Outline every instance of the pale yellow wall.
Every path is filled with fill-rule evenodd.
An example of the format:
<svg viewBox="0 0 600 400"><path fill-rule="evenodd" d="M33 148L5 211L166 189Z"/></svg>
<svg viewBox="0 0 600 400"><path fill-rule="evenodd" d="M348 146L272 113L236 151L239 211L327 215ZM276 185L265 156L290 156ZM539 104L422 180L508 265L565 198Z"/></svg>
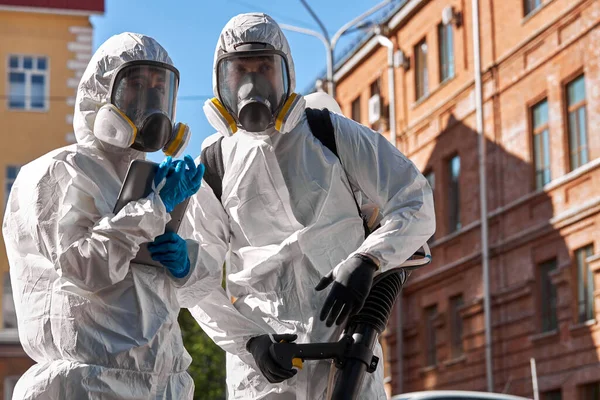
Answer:
<svg viewBox="0 0 600 400"><path fill-rule="evenodd" d="M67 116L73 112L73 106L68 106L66 98L75 96L75 89L68 87L67 80L76 78L75 71L67 67L68 60L75 60L75 53L68 49L68 43L76 41L77 35L69 31L71 26L92 28L88 16L71 16L51 14L40 14L17 12L0 12L0 95L0 189L0 214L4 216L5 183L6 165L22 165L54 149L67 145L66 133L72 132L72 126L67 120ZM8 92L8 58L10 54L21 54L46 56L48 60L49 76L49 86L48 95L58 100L49 100L47 111L23 111L9 110L6 96ZM8 268L4 244L0 233L0 294L2 290L2 279Z"/></svg>

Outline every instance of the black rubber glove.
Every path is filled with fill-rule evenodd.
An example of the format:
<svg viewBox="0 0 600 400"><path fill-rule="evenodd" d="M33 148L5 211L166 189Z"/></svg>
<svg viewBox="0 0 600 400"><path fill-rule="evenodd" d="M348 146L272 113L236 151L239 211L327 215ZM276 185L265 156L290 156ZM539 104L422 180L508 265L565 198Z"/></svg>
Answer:
<svg viewBox="0 0 600 400"><path fill-rule="evenodd" d="M318 292L328 287L333 281L333 285L327 297L320 314L320 321L327 319L326 326L331 327L334 322L338 325L343 324L348 317L354 315L362 308L371 288L374 274L378 268L372 259L366 256L358 254L352 257L338 269L337 274L332 271L322 279L315 288Z"/></svg>
<svg viewBox="0 0 600 400"><path fill-rule="evenodd" d="M252 355L261 372L270 383L279 383L294 376L297 372L297 370L283 368L271 355L270 349L273 342L269 336L266 334L249 339L246 345L246 348ZM273 338L275 342L292 342L297 339L297 335L293 334L272 334Z"/></svg>

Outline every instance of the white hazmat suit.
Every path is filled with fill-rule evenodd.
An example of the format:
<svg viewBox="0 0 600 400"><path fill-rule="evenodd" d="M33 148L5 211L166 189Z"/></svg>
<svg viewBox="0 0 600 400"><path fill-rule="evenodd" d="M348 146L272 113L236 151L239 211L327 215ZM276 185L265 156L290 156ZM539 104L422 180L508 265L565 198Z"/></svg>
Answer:
<svg viewBox="0 0 600 400"><path fill-rule="evenodd" d="M93 130L97 110L107 101L110 82L116 69L126 61L147 60L172 64L165 50L153 39L142 35L126 33L111 38L100 47L91 60L80 82L75 106L74 125L77 143L48 153L23 167L13 187L4 220L3 233L7 248L21 343L27 353L36 363L20 379L16 386L13 399L192 399L194 383L186 371L192 359L184 348L177 318L180 308L192 306L213 287L220 284L219 268L211 273L204 267L211 264L201 260L203 253L195 240L187 240L191 271L185 278L175 279L166 269L130 263L142 243L152 241L163 232L170 218L160 197L154 193L147 198L131 202L115 215L112 211L129 164L133 159L144 158L144 153L129 149L120 149L96 140Z"/></svg>
<svg viewBox="0 0 600 400"><path fill-rule="evenodd" d="M328 327L318 318L329 289L318 292L314 289L322 277L357 253L367 254L379 260L381 272L400 265L417 251L435 231L434 212L431 188L416 167L381 135L343 116L332 113L339 159L312 134L304 114L300 116L293 130L283 134L271 128L262 133L250 133L241 129L221 142L225 169L221 205L207 184L193 197L188 216L195 224L198 239L214 257L209 268L221 265L225 259L227 291L218 288L190 310L206 333L227 352L227 382L229 399L289 399L320 400L325 399L330 363L307 361L297 375L281 383L271 384L263 377L245 346L249 338L267 333L298 334L297 343L337 341L343 327ZM295 83L293 63L287 40L276 23L265 14L245 14L233 18L224 28L217 44L217 55L243 42L268 43L287 56L292 91ZM353 195L353 191L361 204L370 202L378 205L383 215L381 226L365 240L363 226ZM376 372L365 377L361 399L385 399L382 364ZM379 344L374 353L381 357Z"/></svg>

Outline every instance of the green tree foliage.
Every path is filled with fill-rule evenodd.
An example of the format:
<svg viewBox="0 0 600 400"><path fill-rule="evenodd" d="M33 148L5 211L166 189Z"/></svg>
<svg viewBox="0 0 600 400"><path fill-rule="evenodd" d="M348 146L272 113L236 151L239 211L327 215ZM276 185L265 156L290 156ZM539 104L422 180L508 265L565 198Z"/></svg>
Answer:
<svg viewBox="0 0 600 400"><path fill-rule="evenodd" d="M194 400L225 400L226 396L225 375L226 377L225 360L225 354L203 331L191 315L187 309L182 309L178 318L181 328L185 347L192 357L192 363L188 370L194 381L195 385Z"/></svg>

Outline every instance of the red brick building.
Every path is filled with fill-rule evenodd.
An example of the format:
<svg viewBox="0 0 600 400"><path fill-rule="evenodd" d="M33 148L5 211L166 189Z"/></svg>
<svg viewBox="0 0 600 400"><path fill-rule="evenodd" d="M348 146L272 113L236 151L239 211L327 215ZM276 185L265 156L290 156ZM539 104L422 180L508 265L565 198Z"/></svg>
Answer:
<svg viewBox="0 0 600 400"><path fill-rule="evenodd" d="M409 0L383 24L383 34L394 43L394 58L396 146L424 172L434 187L438 229L432 242L433 264L413 274L403 292L401 320L391 320L386 334L390 384L393 394L426 389L487 389L484 323L480 191L486 192L490 275L493 391L533 397L530 359L535 359L541 399L600 399L600 135L596 130L600 124L600 0L479 0L479 8L487 187L480 189L474 72L473 13L470 0ZM335 67L336 97L346 115L390 135L387 53L373 33Z"/></svg>

